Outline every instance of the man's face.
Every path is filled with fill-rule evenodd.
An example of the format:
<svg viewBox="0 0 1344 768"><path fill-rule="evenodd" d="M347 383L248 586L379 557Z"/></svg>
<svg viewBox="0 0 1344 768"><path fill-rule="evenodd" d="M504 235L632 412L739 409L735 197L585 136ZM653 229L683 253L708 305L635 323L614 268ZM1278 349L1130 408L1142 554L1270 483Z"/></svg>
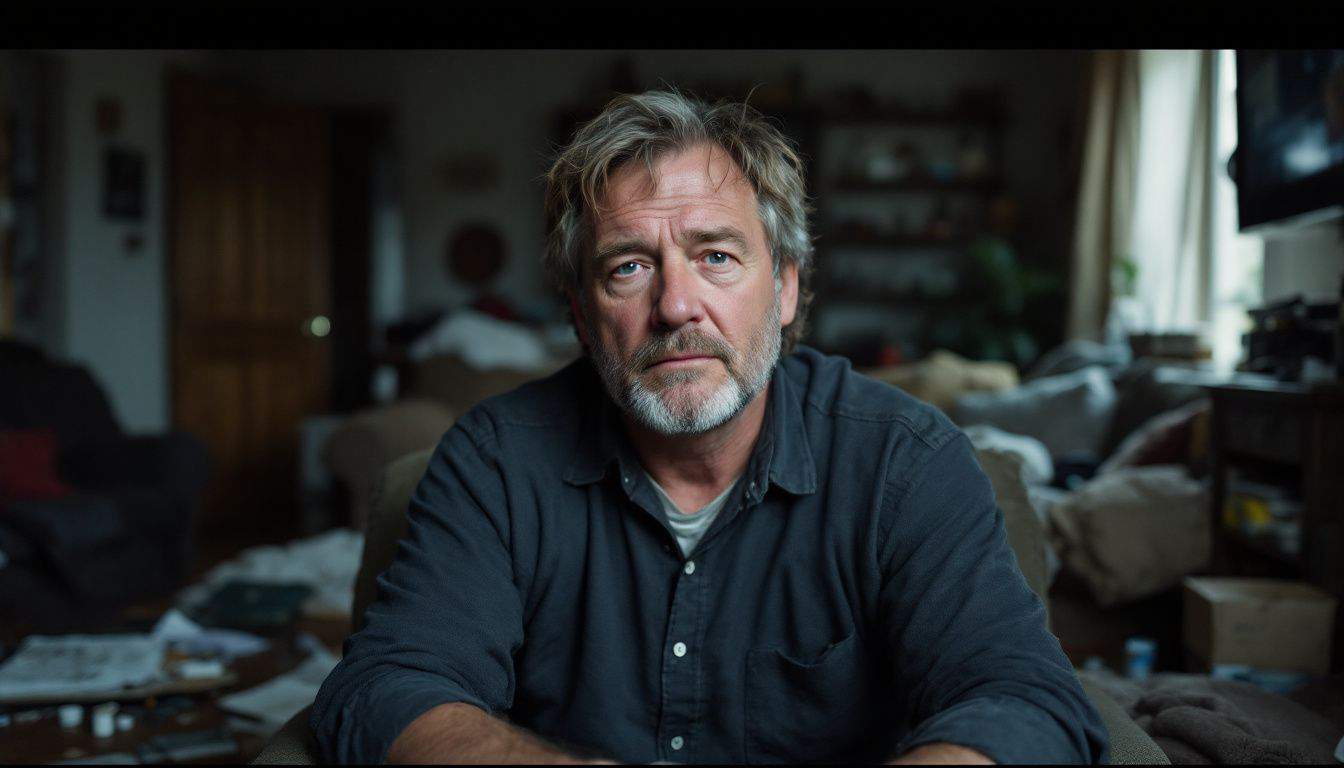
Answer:
<svg viewBox="0 0 1344 768"><path fill-rule="evenodd" d="M581 268L580 296L573 297L576 322L611 397L642 425L662 434L700 434L734 418L767 384L780 350L781 328L794 320L797 295L797 269L785 266L776 277L752 186L722 148L705 144L659 158L654 179L640 162L620 168L610 179L605 208L594 217L594 249Z"/></svg>

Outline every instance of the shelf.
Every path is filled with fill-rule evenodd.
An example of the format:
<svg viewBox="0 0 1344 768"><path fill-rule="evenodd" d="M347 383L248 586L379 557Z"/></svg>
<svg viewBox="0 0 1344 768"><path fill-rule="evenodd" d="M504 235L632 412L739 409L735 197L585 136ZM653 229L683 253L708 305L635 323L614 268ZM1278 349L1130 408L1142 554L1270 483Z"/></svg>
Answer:
<svg viewBox="0 0 1344 768"><path fill-rule="evenodd" d="M825 127L862 127L866 126L897 127L912 125L928 126L975 127L980 128L1001 126L1005 121L1006 116L1002 111L982 110L923 110L888 108L876 108L864 110L839 108L830 110L817 109L818 122Z"/></svg>
<svg viewBox="0 0 1344 768"><path fill-rule="evenodd" d="M892 292L888 293L874 290L868 290L837 288L830 288L818 293L818 298L829 304L843 303L866 304L881 304L894 309L946 308L956 306L964 306L967 299L960 295L935 295L906 292Z"/></svg>
<svg viewBox="0 0 1344 768"><path fill-rule="evenodd" d="M889 235L869 237L854 237L837 235L831 238L823 234L817 241L818 245L828 248L867 248L876 249L880 248L895 249L934 248L960 249L968 247L971 241L965 237L937 238L918 236L905 236Z"/></svg>
<svg viewBox="0 0 1344 768"><path fill-rule="evenodd" d="M1251 537L1238 531L1220 528L1219 533L1223 540L1241 553L1248 553L1260 556L1276 562L1281 565L1296 569L1301 569L1302 565L1301 555L1284 551L1272 539Z"/></svg>
<svg viewBox="0 0 1344 768"><path fill-rule="evenodd" d="M1226 466L1233 467L1242 464L1261 467L1268 467L1280 470L1292 470L1296 471L1301 469L1301 460L1284 456L1275 456L1253 453L1244 449L1225 448L1223 452Z"/></svg>
<svg viewBox="0 0 1344 768"><path fill-rule="evenodd" d="M909 193L932 192L975 194L993 194L1002 190L1003 186L999 179L938 181L933 179L910 179L898 181L872 181L861 179L838 179L825 186L825 191L844 193Z"/></svg>

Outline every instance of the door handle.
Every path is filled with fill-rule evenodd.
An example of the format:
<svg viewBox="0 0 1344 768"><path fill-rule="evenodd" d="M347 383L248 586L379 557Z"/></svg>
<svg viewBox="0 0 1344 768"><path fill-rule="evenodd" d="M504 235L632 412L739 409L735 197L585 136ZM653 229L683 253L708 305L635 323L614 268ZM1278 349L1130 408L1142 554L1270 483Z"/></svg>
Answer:
<svg viewBox="0 0 1344 768"><path fill-rule="evenodd" d="M331 321L327 316L319 314L311 317L304 321L302 328L304 335L318 338L322 338L329 335L331 328Z"/></svg>

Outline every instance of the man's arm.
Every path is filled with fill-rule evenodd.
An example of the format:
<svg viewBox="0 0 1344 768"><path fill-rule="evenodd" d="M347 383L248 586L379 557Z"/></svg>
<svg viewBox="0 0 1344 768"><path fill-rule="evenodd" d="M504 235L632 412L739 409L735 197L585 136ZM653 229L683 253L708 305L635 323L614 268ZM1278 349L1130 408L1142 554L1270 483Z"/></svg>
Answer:
<svg viewBox="0 0 1344 768"><path fill-rule="evenodd" d="M1044 606L1027 585L1018 568L991 487L963 434L958 434L928 453L922 465L894 468L884 491L885 529L879 539L878 565L883 583L879 601L880 619L896 669L895 689L902 692L913 729L899 746L897 756L915 758L918 747L963 747L997 762L1095 762L1103 759L1107 748L1105 729L1054 636L1046 629Z"/></svg>
<svg viewBox="0 0 1344 768"><path fill-rule="evenodd" d="M422 714L396 738L386 756L388 763L414 764L437 763L603 764L610 761L583 759L569 754L525 730L509 724L469 704L451 703L438 706Z"/></svg>
<svg viewBox="0 0 1344 768"><path fill-rule="evenodd" d="M904 753L900 757L886 762L890 765L986 765L995 763L977 751L954 744L942 743L931 743L918 746Z"/></svg>
<svg viewBox="0 0 1344 768"><path fill-rule="evenodd" d="M488 747L469 737L488 733L492 723L482 720L512 707L515 687L513 656L523 641L522 603L514 579L512 528L497 443L491 422L481 412L469 412L443 437L411 499L406 534L389 569L378 578L379 598L366 611L366 627L346 641L345 655L318 692L310 722L325 761L375 763L388 759L396 742L399 757L437 759L435 744L464 744L482 759L500 760L503 756L481 752ZM477 712L464 719L425 715L446 704L459 704Z"/></svg>

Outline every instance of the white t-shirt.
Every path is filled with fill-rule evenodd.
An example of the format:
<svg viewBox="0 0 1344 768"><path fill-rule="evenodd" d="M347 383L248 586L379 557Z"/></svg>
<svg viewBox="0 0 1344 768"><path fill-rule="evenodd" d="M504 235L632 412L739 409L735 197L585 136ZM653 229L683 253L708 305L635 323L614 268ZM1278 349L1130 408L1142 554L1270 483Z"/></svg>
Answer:
<svg viewBox="0 0 1344 768"><path fill-rule="evenodd" d="M655 490L662 504L665 515L677 539L684 556L688 556L722 509L729 495L737 483L736 479L728 485L721 494L696 512L688 514L682 512L665 491L646 471L645 475Z"/></svg>

